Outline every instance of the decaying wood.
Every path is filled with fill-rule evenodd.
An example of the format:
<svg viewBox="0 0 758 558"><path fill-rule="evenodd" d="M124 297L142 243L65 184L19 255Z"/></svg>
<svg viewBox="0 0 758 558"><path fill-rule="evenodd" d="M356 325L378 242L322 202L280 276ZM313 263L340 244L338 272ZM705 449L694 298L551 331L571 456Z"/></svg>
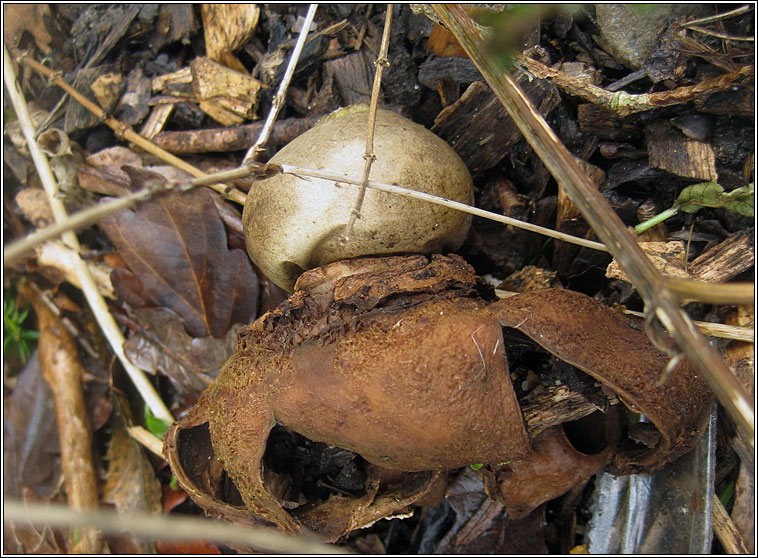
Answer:
<svg viewBox="0 0 758 558"><path fill-rule="evenodd" d="M748 554L744 540L732 521L718 497L714 495L712 502L713 510L712 514L713 528L714 532L728 554Z"/></svg>
<svg viewBox="0 0 758 558"><path fill-rule="evenodd" d="M650 166L664 170L682 177L698 179L704 181L718 181L718 176L715 166L715 156L711 144L686 137L683 133L675 127L664 121L658 121L648 124L645 128Z"/></svg>
<svg viewBox="0 0 758 558"><path fill-rule="evenodd" d="M82 387L82 380L85 370L78 357L76 343L72 335L42 301L40 295L27 284L21 286L19 290L31 303L37 316L40 334L38 347L41 371L54 396L61 449L61 459L69 506L76 511L97 509L99 501L96 476L92 458L92 433ZM69 548L74 553L99 553L102 546L102 535L96 530L84 527L81 531L81 539Z"/></svg>
<svg viewBox="0 0 758 558"><path fill-rule="evenodd" d="M260 122L239 126L197 130L161 132L154 137L153 142L159 147L173 153L191 153L226 152L247 149L254 144L264 124ZM275 123L269 141L272 145L285 145L312 127L316 123L317 118L288 118Z"/></svg>
<svg viewBox="0 0 758 558"><path fill-rule="evenodd" d="M193 60L190 64L192 79L192 88L201 109L215 120L226 126L240 124L245 120L252 119L261 86L259 81L246 74L230 69L207 58L200 57Z"/></svg>
<svg viewBox="0 0 758 558"><path fill-rule="evenodd" d="M368 103L370 99L375 70L373 64L375 57L366 51L362 51L324 62L324 78L333 77L339 89L345 106L362 103Z"/></svg>
<svg viewBox="0 0 758 558"><path fill-rule="evenodd" d="M741 535L746 547L747 554L755 554L755 485L754 468L747 462L741 461L739 473L735 489L735 497L731 515L732 520L735 526Z"/></svg>
<svg viewBox="0 0 758 558"><path fill-rule="evenodd" d="M140 135L151 141L164 127L175 107L175 103L158 104L153 108L143 125L140 131Z"/></svg>
<svg viewBox="0 0 758 558"><path fill-rule="evenodd" d="M468 544L474 540L491 526L493 521L500 515L503 509L503 504L491 498L487 498L478 509L460 529L453 538L453 544L458 546Z"/></svg>
<svg viewBox="0 0 758 558"><path fill-rule="evenodd" d="M596 134L599 138L609 140L622 140L627 141L639 135L639 129L636 117L628 117L622 118L612 111L602 106L589 103L578 104L577 111L578 122L581 130L590 133Z"/></svg>
<svg viewBox="0 0 758 558"><path fill-rule="evenodd" d="M491 89L483 81L475 81L463 94L460 99L439 113L431 130L449 143L464 161L471 172L475 173L492 168L508 154L508 150L522 138L521 132L494 95ZM541 114L547 115L559 104L560 98L555 87L543 80L528 80L523 74L519 82Z"/></svg>
<svg viewBox="0 0 758 558"><path fill-rule="evenodd" d="M577 420L601 409L578 392L570 390L567 386L538 386L520 401L528 436L534 438L548 428L567 422ZM613 405L618 404L618 399L612 395L608 402Z"/></svg>
<svg viewBox="0 0 758 558"><path fill-rule="evenodd" d="M438 82L445 80L450 80L456 85L469 84L483 79L473 63L468 59L453 57L446 57L444 58L432 58L422 63L419 68L418 81L423 85L431 89L436 89Z"/></svg>
<svg viewBox="0 0 758 558"><path fill-rule="evenodd" d="M703 281L716 282L726 282L754 266L755 262L754 237L754 227L742 231L736 232L717 245L707 250L691 262L689 269L693 277Z"/></svg>
<svg viewBox="0 0 758 558"><path fill-rule="evenodd" d="M205 4L201 6L206 53L209 58L241 73L247 73L246 67L234 56L233 52L243 46L252 36L255 30L259 19L260 9L256 4Z"/></svg>
<svg viewBox="0 0 758 558"><path fill-rule="evenodd" d="M683 242L679 241L675 241L665 242L661 241L645 242L638 242L641 249L647 256L659 271L667 277L676 277L684 279L691 277L685 270L686 264L686 251ZM629 282L629 278L619 264L615 258L608 266L606 270L606 277L614 279L620 279Z"/></svg>

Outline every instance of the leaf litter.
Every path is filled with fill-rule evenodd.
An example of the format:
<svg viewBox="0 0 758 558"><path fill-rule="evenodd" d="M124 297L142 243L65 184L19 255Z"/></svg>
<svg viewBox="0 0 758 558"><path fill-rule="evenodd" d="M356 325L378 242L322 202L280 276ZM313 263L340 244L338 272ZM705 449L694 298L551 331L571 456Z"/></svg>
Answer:
<svg viewBox="0 0 758 558"><path fill-rule="evenodd" d="M159 371L161 376L168 376L176 391L165 391L179 407L190 404L213 378L219 365L229 353L234 331L229 329L231 323L246 324L258 315L258 283L245 254L236 248L229 250L230 245L240 246L224 227L208 195L194 193L185 196L160 198L100 223L110 239L126 262L130 271L117 270L112 274L121 305L130 305L122 315L133 331L126 347L128 354L143 367ZM478 474L467 468L449 473L447 495L433 507L416 507L411 505L412 498L399 508L388 505L372 516L377 518L384 515L405 517L415 511L413 518L400 521L378 522L370 533L380 533L382 542L364 543L370 548L404 552L424 549L448 552L526 552L567 551L582 537L573 533L570 538L555 536L557 526L544 526L561 501L569 502L569 496L541 504L523 520L514 520L501 511L485 493L496 494L481 481L471 488L474 504L452 511L450 505L457 497L457 478L491 479L509 468L505 463L496 467L486 467ZM589 118L593 112L580 102L579 112L562 113L563 124L557 124L563 142L570 143L586 158L592 157L593 164L605 169L612 167L618 171L599 185L600 190L606 192L630 226L637 224L633 208L645 198L655 201L659 210L677 203L676 193L684 191L689 182L676 177L656 189L649 187L660 182L660 174L665 172L648 166L645 160L635 159L646 148L633 133L623 140L630 142L619 152L623 163L636 162L636 167L630 171L602 159L597 153L591 155L598 141L610 143L618 140L619 119L612 124L616 131L609 131L600 121ZM741 181L739 169L733 163L728 169L723 154L728 151L718 143L723 141L719 131L736 123L737 130L745 127L739 121L742 109L740 92L735 90L732 115L718 108L719 93L694 102L699 110L709 111L709 103L715 107L712 117L715 133L697 136L699 141L706 140L714 143L716 168L719 172L719 201L715 203L699 194L699 216L705 214L706 218L694 219L679 214L667 223L675 233L685 235L690 223L694 225L693 239L703 238L712 240L694 241L692 249L696 255L716 246L718 241L739 231L744 222L727 214L723 209L710 209L715 205L727 205L721 192L747 187L749 180ZM521 205L527 207L537 221L555 209L554 188L540 163L528 149L517 143L512 149L510 160L480 173L474 178L483 186L477 192L477 205L490 205L494 211L506 210L498 191L504 189L498 180L483 179L486 172L507 174L514 185ZM157 38L152 50L136 51L140 61L156 67L145 72L149 75L159 73L167 74L177 68L169 50L155 56L168 37L176 38L190 35L197 26L197 14L165 8L154 8L150 10L133 10L118 20L127 27L133 21L132 47L148 37ZM323 507L330 513L316 521L326 525L332 520L328 530L333 533L343 533L360 516L360 521L368 521L372 515L358 511L367 497L386 502L410 487L406 481L395 481L395 492L386 489L393 484L392 477L371 472L365 479L368 490L351 503L349 475L341 480L333 468L325 467L322 476L313 476L329 496L331 507ZM529 263L536 263L549 270L552 257L549 250L540 249L538 244L528 250L516 250L494 240L503 227L490 231L485 223L474 221L475 238L480 239L463 248L462 253L474 262L478 272L503 277ZM344 9L329 7L319 15L330 23L344 17L350 22L343 34L334 36L332 42L324 42L324 49L304 52L304 67L317 68L326 60L337 60L345 53L338 50L340 46L350 45L362 48L379 46L380 18L377 13L370 19L361 8ZM160 185L161 179L149 173L120 168L125 163L139 168L138 159L129 155L131 151L115 155L115 164L108 168L108 160L89 159L88 166L79 166L79 180L89 190L110 195L118 195L149 184ZM263 8L260 23L262 34L250 33L251 23L240 20L239 36L246 37L247 45L236 53L236 63L245 66L252 60L261 60L279 47L283 38L292 35L296 25L296 9ZM600 79L606 84L615 77L621 77L621 66L616 64L584 35L588 24L577 17L545 19L541 30L544 39L554 33L559 36L559 19L571 29L573 43L560 53L548 50L549 57L578 56L585 62L600 67ZM474 78L461 78L462 73L451 80L442 75L425 75L422 95L407 96L413 118L431 127L444 106L458 100L469 82L481 83ZM622 301L633 306L639 303L633 293L619 281L612 283L601 281L602 273L594 272L592 260L578 261L561 280L571 288L602 297L607 301ZM291 88L292 95L286 116L297 119L311 118L336 101L329 95L338 97L343 93L322 83L301 73ZM430 48L434 48L429 32L432 24L402 8L396 20L400 33L391 46L390 57L406 60L405 66L413 70L415 63L429 59L418 46L420 39L429 36ZM112 453L114 446L123 449L125 468L113 467L109 472L113 479L121 478L125 488L134 478L139 486L140 470L145 474L152 465L146 460L136 458L121 430L116 429L110 440ZM185 99L172 103L173 125L191 133L197 129L203 117L197 106ZM665 78L673 82L664 85L691 86L700 79L716 83L708 73L684 76L676 70L684 58L678 53L672 59L674 66L667 68ZM88 16L87 9L58 8L60 19L53 28L79 18L79 29L90 18L98 19L108 11L102 8ZM737 58L729 58L727 54L719 53L718 57L706 48L700 50L703 59L716 60L723 71L734 72L742 67ZM87 45L90 53L102 38L95 30L77 37L76 46L79 60L86 59ZM95 54L102 60L127 28L106 26L110 33L103 51ZM113 137L99 141L94 133L88 140L85 136L77 137L87 143L87 152L93 153L113 144ZM515 386L520 386L528 368L537 366L536 362L525 362L524 367L514 366ZM421 475L411 483L431 494L435 492L432 479ZM143 81L136 76L129 81L127 94L144 95ZM670 112L650 113L664 120L687 115L687 110L673 107ZM687 38L688 49L694 50L716 39L699 37L695 41L691 31ZM285 467L282 472L269 474L267 481L285 485L291 481ZM654 447L659 439L640 430L628 429L638 439ZM39 532L41 548L54 549L55 541L49 530ZM35 436L31 426L38 424L29 418L18 419L16 428ZM301 440L291 450L296 455L309 450L313 456L321 454ZM257 74L269 87L277 73L261 67ZM144 24L166 9L161 21L166 25L152 29ZM661 41L656 54L657 64L667 55L668 42ZM87 239L97 246L108 245L107 241L97 240L97 229L86 233ZM115 111L122 111L125 117L134 113L135 107L123 102ZM390 75L397 83L414 82L415 76ZM257 101L264 107L271 101L264 87ZM347 461L367 470L371 470L357 455ZM344 460L343 454L325 451L324 459ZM30 445L30 455L39 455L41 442L37 440ZM47 448L40 459L40 465L55 462L48 456L51 450ZM538 381L545 382L555 376L538 371ZM298 95L309 98L315 110L298 101ZM226 490L235 503L234 487L226 480ZM297 491L290 488L281 492L290 494L289 499L298 499ZM26 479L26 483L37 489L46 485ZM741 262L736 269L750 269L752 263ZM61 46L61 39L52 32L51 40ZM516 533L524 533L524 541L516 542ZM32 35L48 40L47 35L32 31ZM675 31L667 30L666 41L670 41ZM460 147L476 154L477 150L468 145ZM525 342L523 338L516 338L514 348ZM453 529L447 529L454 514L456 518ZM487 249L482 251L475 244L488 244ZM35 84L27 77L26 85L33 88ZM340 72L338 65L332 65L330 71ZM391 66L388 72L392 73L402 66ZM708 219L721 227L708 227ZM726 443L722 451L735 451ZM138 485L130 497L138 498ZM635 93L644 93L643 89L631 87ZM574 513L574 525L577 517L582 521L581 513ZM394 93L385 91L385 99L389 99ZM676 95L667 95L666 102L670 102ZM268 303L265 296L260 302L263 307ZM222 56L234 58L230 50ZM648 72L660 69L647 65ZM436 35L445 30L435 26ZM355 533L346 540L357 540ZM16 390L24 386L19 379ZM567 104L567 97L562 94L562 102ZM665 97L665 92L661 92L656 99ZM206 119L206 127L215 125ZM169 482L162 473L161 482ZM191 510L191 504L179 504ZM46 108L51 109L53 104L46 102ZM19 454L10 452L7 459ZM111 463L120 463L120 459L112 459ZM6 414L6 433L9 422ZM188 57L183 64L188 67Z"/></svg>

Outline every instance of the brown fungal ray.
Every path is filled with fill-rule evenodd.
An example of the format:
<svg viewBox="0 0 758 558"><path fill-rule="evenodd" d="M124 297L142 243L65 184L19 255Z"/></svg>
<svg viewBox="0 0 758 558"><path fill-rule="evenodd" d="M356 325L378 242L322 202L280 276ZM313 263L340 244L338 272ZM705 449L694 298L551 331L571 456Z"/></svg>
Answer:
<svg viewBox="0 0 758 558"><path fill-rule="evenodd" d="M518 329L554 355L593 376L618 394L627 406L646 416L662 434L656 447L646 448L622 441L609 467L614 475L652 470L691 450L697 442L705 427L712 409L714 395L704 380L688 361L682 359L663 386L656 387L669 358L656 349L644 333L631 327L625 318L585 295L561 289L548 289L538 292L514 296L492 304L489 309L504 326Z"/></svg>
<svg viewBox="0 0 758 558"><path fill-rule="evenodd" d="M500 323L482 311L487 303L480 298L473 269L456 256L365 258L337 263L305 273L297 282L295 295L241 331L234 355L198 402L191 420L180 420L180 428L207 417L214 451L238 489L250 512L292 533L300 528L263 484L260 464L269 432L276 421L309 438L355 451L373 464L404 471L423 471L455 468L477 462L490 463L523 458L528 452L528 438L508 372ZM177 452L167 452L172 469L179 464Z"/></svg>
<svg viewBox="0 0 758 558"><path fill-rule="evenodd" d="M525 517L541 504L560 496L576 485L588 479L606 465L612 457L616 446L616 436L617 430L615 410L606 416L597 410L598 417L586 417L580 424L582 429L594 429L602 432L604 439L604 446L596 451L577 448L560 426L547 429L531 440L531 452L525 459L508 463L493 472L482 470L490 494L494 494L504 505L509 518L518 519Z"/></svg>

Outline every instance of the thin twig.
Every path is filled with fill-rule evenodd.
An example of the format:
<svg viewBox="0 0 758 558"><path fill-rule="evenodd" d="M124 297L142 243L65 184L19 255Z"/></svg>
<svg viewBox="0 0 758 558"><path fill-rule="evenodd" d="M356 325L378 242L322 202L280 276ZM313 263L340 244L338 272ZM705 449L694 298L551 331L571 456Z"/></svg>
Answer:
<svg viewBox="0 0 758 558"><path fill-rule="evenodd" d="M173 422L173 417L152 385L141 370L132 364L126 357L123 351L124 338L97 287L85 263L77 255L74 259L76 273L86 298L97 321L115 353L121 362L143 398L155 416L169 423ZM68 217L62 200L57 197L58 187L46 157L36 141L33 124L22 92L19 86L7 47L4 44L4 79L16 113L19 119L31 155L45 190L54 216L57 222L65 221ZM71 249L78 253L80 248L77 237L70 231L63 234L63 240Z"/></svg>
<svg viewBox="0 0 758 558"><path fill-rule="evenodd" d="M723 33L692 25L686 26L690 30L722 39L726 40L748 42L754 42L754 38L745 36L736 36Z"/></svg>
<svg viewBox="0 0 758 558"><path fill-rule="evenodd" d="M694 324L706 335L711 337L741 341L753 343L755 339L755 331L753 327L736 326L732 326L724 324L698 321L694 321ZM631 315L642 318L645 318L645 313L631 310L624 310L624 314Z"/></svg>
<svg viewBox="0 0 758 558"><path fill-rule="evenodd" d="M74 337L63 325L59 317L51 311L27 282L19 287L19 293L29 300L37 317L40 334L38 350L40 370L54 397L61 452L61 462L66 488L67 500L72 509L79 511L93 510L98 507L97 477L92 459L92 432L89 421L82 384L85 371L78 355ZM85 529L81 534L81 539L72 545L71 552L99 553L102 547L102 534L93 529Z"/></svg>
<svg viewBox="0 0 758 558"><path fill-rule="evenodd" d="M337 546L326 545L304 536L294 537L277 532L269 528L256 529L213 521L198 517L189 517L176 515L124 514L105 509L85 513L75 512L63 505L23 503L19 501L5 500L3 508L5 521L28 522L56 527L92 526L108 533L118 534L128 532L142 538L166 540L212 540L224 543L234 543L269 551L295 555L322 554L345 554L347 550Z"/></svg>
<svg viewBox="0 0 758 558"><path fill-rule="evenodd" d="M117 138L131 142L147 152L152 154L164 161L196 177L205 177L206 173L168 152L160 148L134 131L131 127L106 114L99 106L88 99L73 88L61 77L60 72L56 72L34 60L26 53L22 53L17 60L20 64L25 64L50 79L54 84L59 86L113 130ZM232 201L241 204L245 204L246 194L222 184L213 184L209 186Z"/></svg>
<svg viewBox="0 0 758 558"><path fill-rule="evenodd" d="M745 66L736 71L703 80L699 83L691 86L683 86L669 91L640 94L630 94L623 91L612 92L578 79L563 72L547 66L527 56L517 55L516 62L535 77L542 79L548 78L554 80L557 86L571 95L577 96L590 102L604 107L623 117L629 115L658 108L681 104L703 96L730 89L736 86L741 78L754 78L754 65Z"/></svg>
<svg viewBox="0 0 758 558"><path fill-rule="evenodd" d="M105 217L132 205L139 201L145 201L169 191L183 191L189 187L203 185L214 182L249 176L266 177L276 172L284 172L303 178L320 178L336 182L360 186L361 179L316 170L287 165L276 165L251 162L244 166L234 169L191 180L190 182L168 185L159 190L147 188L126 196L104 202L70 216L66 221L39 230L26 237L4 247L4 264L8 265L39 244L59 235L64 231L73 230L92 224ZM397 186L368 180L367 186L376 190L424 201L526 230L592 249L608 252L603 244L542 227L442 197Z"/></svg>
<svg viewBox="0 0 758 558"><path fill-rule="evenodd" d="M271 166L257 165L248 165L179 183L168 184L159 188L147 188L116 198L104 202L88 208L68 217L65 221L59 222L39 230L3 248L4 265L8 265L36 246L69 230L74 230L94 224L104 217L132 206L139 202L147 201L166 194L170 192L177 193L186 191L196 186L207 185L228 180L233 180L259 174L267 175Z"/></svg>
<svg viewBox="0 0 758 558"><path fill-rule="evenodd" d="M268 140L279 112L285 103L286 93L299 59L317 9L318 4L311 4L306 16L297 41L294 48L291 53L289 62L277 92L274 98L266 121L255 144L248 150L243 160L243 165L258 158L259 154L263 152L263 147Z"/></svg>
<svg viewBox="0 0 758 558"><path fill-rule="evenodd" d="M142 426L131 426L127 427L127 431L132 438L156 455L162 459L164 459L163 450L163 441Z"/></svg>
<svg viewBox="0 0 758 558"><path fill-rule="evenodd" d="M460 5L434 5L434 9L465 50L526 139L602 241L621 265L649 308L653 309L660 321L690 361L703 375L721 402L744 433L747 440L754 444L754 403L735 376L685 313L680 309L678 296L665 287L664 278L638 246L635 238L627 229L541 115L537 111L521 89L489 52L485 41L469 16Z"/></svg>
<svg viewBox="0 0 758 558"><path fill-rule="evenodd" d="M374 77L369 107L365 149L363 157L365 161L363 173L361 180L361 188L354 207L351 211L345 232L341 239L343 243L347 242L352 232L356 219L359 218L367 189L367 184L372 165L376 158L373 149L377 110L383 72L384 68L389 66L388 51L393 9L393 5L388 3L386 14L380 52L375 64L376 69Z"/></svg>
<svg viewBox="0 0 758 558"><path fill-rule="evenodd" d="M682 25L682 27L688 27L701 25L740 15L751 11L754 7L748 5L726 12L694 20Z"/></svg>
<svg viewBox="0 0 758 558"><path fill-rule="evenodd" d="M368 180L367 187L380 191L420 200L449 208L505 224L514 226L570 243L602 251L609 251L603 244L563 233L478 208L467 204L431 194L388 184ZM283 172L294 175L300 178L308 177L317 178L333 181L338 184L350 184L359 186L363 184L361 180L332 173L283 164L281 167Z"/></svg>

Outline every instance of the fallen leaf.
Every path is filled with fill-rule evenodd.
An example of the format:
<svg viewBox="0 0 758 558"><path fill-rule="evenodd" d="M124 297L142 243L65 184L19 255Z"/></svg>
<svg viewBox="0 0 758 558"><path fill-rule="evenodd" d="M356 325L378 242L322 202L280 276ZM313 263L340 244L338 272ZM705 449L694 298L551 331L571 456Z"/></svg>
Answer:
<svg viewBox="0 0 758 558"><path fill-rule="evenodd" d="M132 333L124 346L124 350L130 361L141 369L153 373L160 372L166 375L182 393L196 399L218 374L220 367L234 351L234 340L241 324L229 329L224 337L219 338L211 337L194 338L187 333L181 320L175 313L163 308L144 308L135 311L137 322L143 326L143 330Z"/></svg>
<svg viewBox="0 0 758 558"><path fill-rule="evenodd" d="M103 494L103 502L114 504L120 512L147 512L160 513L162 509L160 484L150 463L141 447L128 433L124 428L114 430L106 458L109 462Z"/></svg>
<svg viewBox="0 0 758 558"><path fill-rule="evenodd" d="M244 45L252 36L259 20L260 8L253 4L202 4L201 9L207 56L212 59L240 72L246 72L245 68L232 53Z"/></svg>
<svg viewBox="0 0 758 558"><path fill-rule="evenodd" d="M53 395L47 383L42 380L36 350L29 362L19 376L17 385L12 394L5 400L4 417L3 459L4 465L4 493L10 497L20 499L23 489L30 489L36 498L44 501L50 499L59 489L62 473L60 459L60 451Z"/></svg>
<svg viewBox="0 0 758 558"><path fill-rule="evenodd" d="M4 18L3 25L4 43L10 46L15 46L17 41L21 36L23 32L28 32L34 37L36 45L44 54L51 54L51 43L52 39L46 23L51 17L49 4L10 4L3 6L3 14Z"/></svg>
<svg viewBox="0 0 758 558"><path fill-rule="evenodd" d="M161 494L161 486L149 461L140 445L122 428L117 428L113 433L106 458L109 462L103 494L103 502L113 504L122 513L146 512L158 514L162 512ZM126 535L127 541L134 546L136 554L154 551L151 543L142 541L133 536Z"/></svg>
<svg viewBox="0 0 758 558"><path fill-rule="evenodd" d="M101 221L101 226L116 246L133 274L133 278L124 277L123 270L115 270L112 279L119 295L133 300L135 295L149 305L168 307L182 318L189 333L195 337L213 336L222 337L234 323L248 323L255 315L258 296L258 282L247 256L242 250L228 250L225 230L208 192L204 190L194 190L185 195L166 197L146 203L136 210L125 210Z"/></svg>

